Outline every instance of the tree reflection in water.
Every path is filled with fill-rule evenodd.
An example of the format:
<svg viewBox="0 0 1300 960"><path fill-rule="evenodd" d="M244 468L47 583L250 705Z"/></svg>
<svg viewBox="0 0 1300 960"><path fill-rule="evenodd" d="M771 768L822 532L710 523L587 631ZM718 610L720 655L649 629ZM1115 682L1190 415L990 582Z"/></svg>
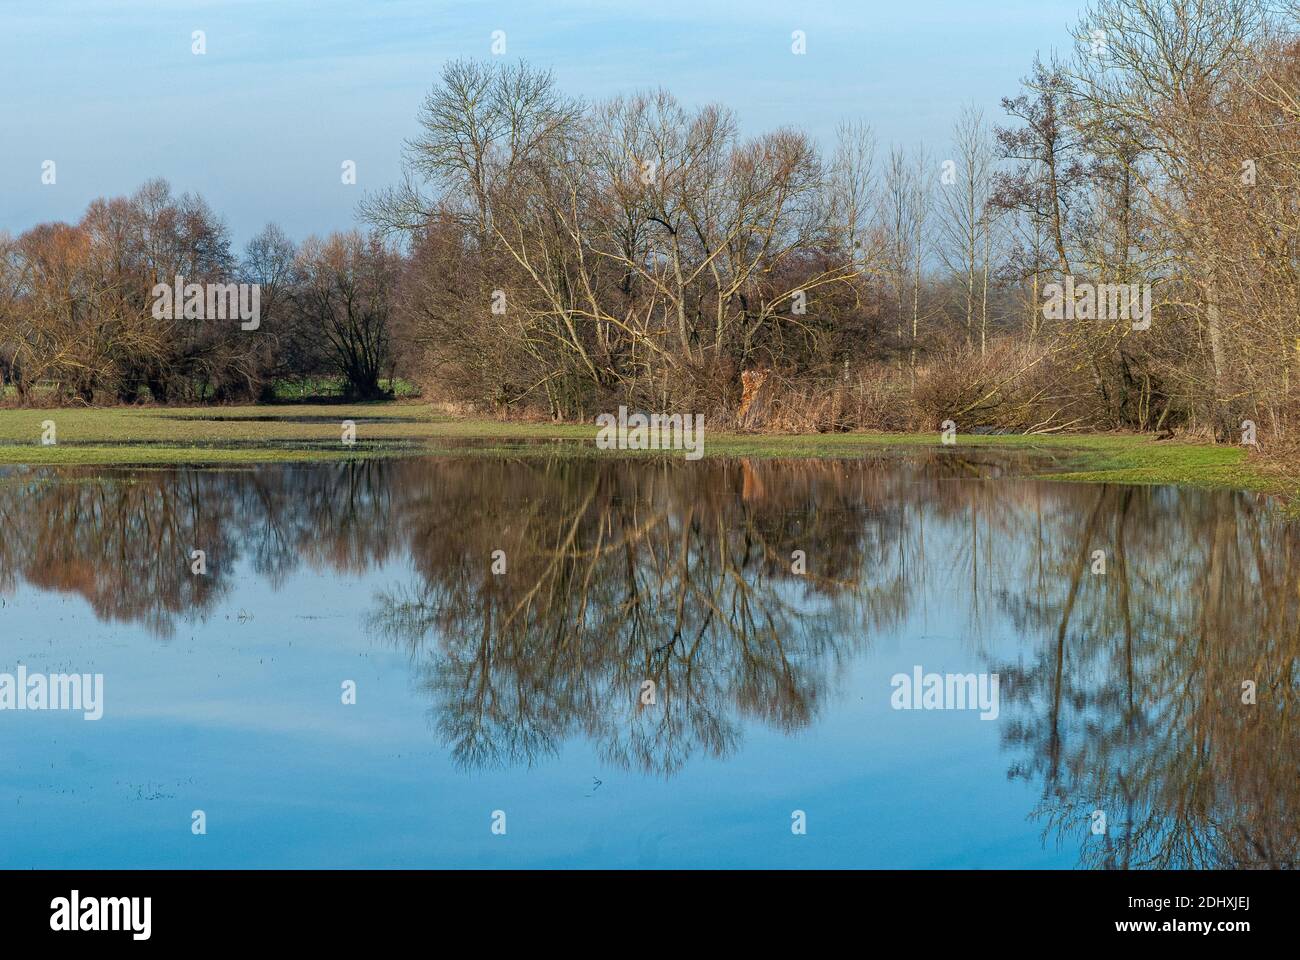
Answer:
<svg viewBox="0 0 1300 960"><path fill-rule="evenodd" d="M706 461L454 458L213 470L7 470L0 478L0 593L27 585L83 596L102 621L140 625L159 638L171 637L181 617L207 617L232 591L237 568L277 586L302 569L347 577L394 559L409 559L414 577L377 595L366 619L374 636L407 652L440 738L465 768L533 763L576 736L589 739L610 763L668 777L696 756L726 757L739 749L746 723L793 732L811 726L848 671L882 633L906 636L932 611L955 623L1002 685L1002 739L1013 777L1037 785L1044 841L1079 845L1081 864L1093 867L1222 867L1296 864L1300 856L1300 737L1295 718L1300 627L1300 536L1252 496L1173 489L1069 485L996 478L1008 463L985 454L946 450L916 457L839 461ZM189 575L189 551L208 553L209 577ZM1106 813L1108 831L1093 837L1088 828L1094 810ZM1106 550L1107 574L1090 573L1091 553ZM505 550L507 573L491 573L492 551ZM1255 682L1257 704L1242 704L1242 683ZM791 570L795 550L807 552L807 573ZM656 704L643 707L639 694L653 680Z"/></svg>

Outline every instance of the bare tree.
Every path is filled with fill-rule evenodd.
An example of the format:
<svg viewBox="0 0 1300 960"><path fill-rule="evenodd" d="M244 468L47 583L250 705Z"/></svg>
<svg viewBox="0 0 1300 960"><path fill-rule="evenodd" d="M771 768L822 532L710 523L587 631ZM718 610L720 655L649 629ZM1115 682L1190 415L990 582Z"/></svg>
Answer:
<svg viewBox="0 0 1300 960"><path fill-rule="evenodd" d="M981 279L989 250L989 203L992 197L994 152L981 110L968 106L962 109L953 131L953 157L946 161L939 199L940 258L958 280L964 301L964 321L967 346L974 342L974 328L980 294ZM980 335L981 354L986 350L987 333L982 324Z"/></svg>

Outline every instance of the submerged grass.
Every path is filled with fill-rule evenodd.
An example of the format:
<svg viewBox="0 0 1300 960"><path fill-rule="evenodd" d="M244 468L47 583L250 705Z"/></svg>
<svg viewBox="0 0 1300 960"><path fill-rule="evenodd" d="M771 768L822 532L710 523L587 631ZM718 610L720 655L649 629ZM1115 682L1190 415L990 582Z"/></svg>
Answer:
<svg viewBox="0 0 1300 960"><path fill-rule="evenodd" d="M0 464L102 465L233 464L324 461L412 455L573 456L682 456L681 452L606 451L595 448L596 426L466 419L439 413L425 403L384 402L380 403L169 408L0 409ZM1038 474L1062 481L1184 485L1255 490L1286 495L1296 494L1295 482L1249 456L1244 448L1156 440L1138 434L1075 435L959 435L956 448L1020 451L1041 456L1046 468ZM850 433L805 435L749 435L708 432L705 442L705 456L842 458L939 446L937 434ZM349 419L357 424L357 444L342 444L342 423ZM54 422L57 444L41 444L44 421Z"/></svg>

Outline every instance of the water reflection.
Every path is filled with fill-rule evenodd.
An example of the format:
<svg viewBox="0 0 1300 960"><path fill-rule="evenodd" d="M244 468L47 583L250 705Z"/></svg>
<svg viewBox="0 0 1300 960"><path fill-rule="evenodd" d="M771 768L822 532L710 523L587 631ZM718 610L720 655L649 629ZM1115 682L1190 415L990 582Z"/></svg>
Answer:
<svg viewBox="0 0 1300 960"><path fill-rule="evenodd" d="M948 451L909 460L668 462L465 458L210 470L60 471L18 468L0 475L0 593L27 586L82 595L102 621L137 625L166 641L183 618L208 616L250 570L274 587L302 568L344 578L401 559L412 573L366 601L371 636L406 653L438 738L464 769L531 765L581 736L611 765L669 777L697 757L731 757L753 724L791 733L812 729L839 696L849 667L887 636L906 646L932 615L956 624L976 660L1002 675L1002 774L1032 784L1040 799L1032 814L1045 841L1079 848L1079 863L1093 867L1221 867L1295 864L1300 858L1300 744L1295 717L1300 629L1300 537L1251 496L994 480L1002 465L986 456ZM189 553L206 549L209 576L190 575ZM1107 813L1108 830L1095 837L1088 828L1095 810ZM895 716L898 738L921 735L902 713ZM1106 574L1091 572L1095 550L1106 552ZM505 551L506 573L490 570L495 550ZM1244 681L1254 681L1256 704L1242 703ZM654 705L642 703L646 680L654 682ZM806 554L806 573L795 573L797 550Z"/></svg>

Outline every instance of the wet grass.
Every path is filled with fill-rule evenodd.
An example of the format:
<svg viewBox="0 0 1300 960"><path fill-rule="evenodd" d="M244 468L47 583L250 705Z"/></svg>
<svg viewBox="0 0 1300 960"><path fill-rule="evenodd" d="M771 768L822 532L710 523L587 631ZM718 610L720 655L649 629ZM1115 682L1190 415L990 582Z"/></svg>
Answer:
<svg viewBox="0 0 1300 960"><path fill-rule="evenodd" d="M443 415L426 404L406 402L189 408L0 409L0 464L161 465L331 461L345 459L420 455L563 456L683 456L682 452L606 451L595 448L596 425L488 421ZM1074 436L959 435L955 449L1003 450L1034 454L1032 472L1062 481L1184 485L1255 490L1290 495L1295 483L1247 455L1245 448L1155 440L1147 436L1107 434ZM705 456L842 458L940 447L938 434L851 433L803 435L746 435L708 432L705 438ZM357 443L342 443L342 423L355 421ZM42 445L43 422L54 422L57 444Z"/></svg>

